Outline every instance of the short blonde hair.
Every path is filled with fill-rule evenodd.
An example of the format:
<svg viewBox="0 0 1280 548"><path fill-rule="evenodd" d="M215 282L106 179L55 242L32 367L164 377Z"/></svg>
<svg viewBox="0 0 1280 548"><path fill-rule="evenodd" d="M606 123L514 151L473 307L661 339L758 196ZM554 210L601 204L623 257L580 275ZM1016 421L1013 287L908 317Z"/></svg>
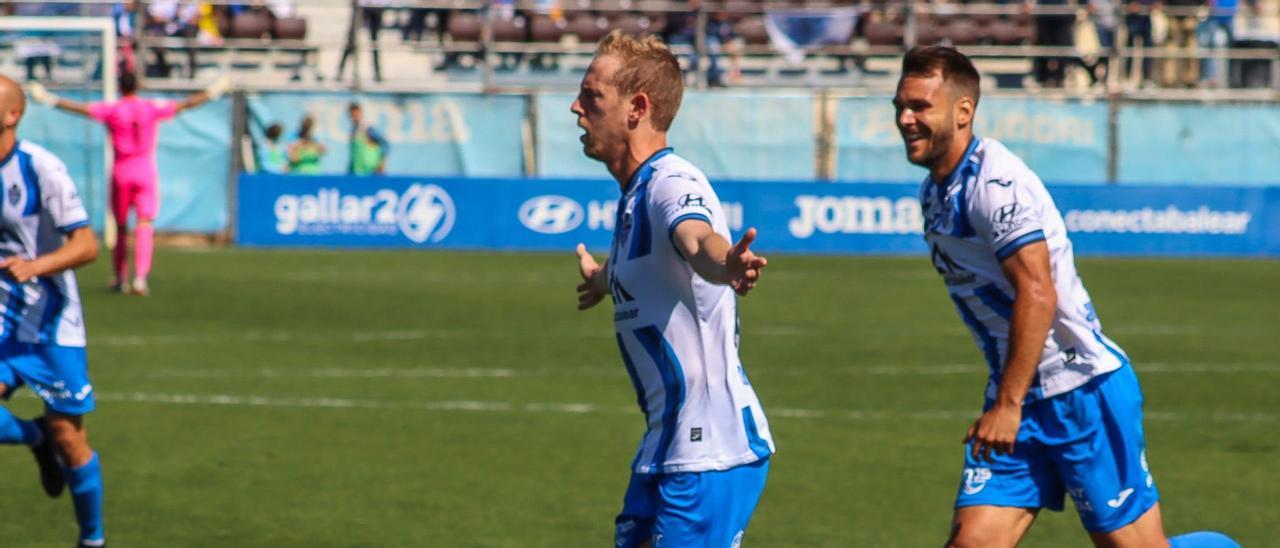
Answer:
<svg viewBox="0 0 1280 548"><path fill-rule="evenodd" d="M681 104L683 92L683 76L677 60L666 45L658 37L651 35L635 37L626 34L619 30L614 30L599 42L596 49L596 57L613 56L620 60L621 66L614 74L613 83L624 97L641 91L650 98L652 123L658 131L668 131Z"/></svg>

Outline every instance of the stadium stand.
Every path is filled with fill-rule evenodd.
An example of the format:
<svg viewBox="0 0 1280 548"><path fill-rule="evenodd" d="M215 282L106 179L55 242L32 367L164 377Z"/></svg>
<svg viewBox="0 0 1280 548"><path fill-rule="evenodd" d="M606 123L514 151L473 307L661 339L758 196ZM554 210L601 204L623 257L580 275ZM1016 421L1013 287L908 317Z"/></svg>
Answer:
<svg viewBox="0 0 1280 548"><path fill-rule="evenodd" d="M50 3L22 0L3 3L5 13L20 15L95 15L115 17L125 44L141 56L152 84L182 86L184 81L215 73L235 73L247 86L332 86L339 59L352 38L358 69L349 84L397 89L483 86L575 86L590 56L592 44L611 30L662 35L669 40L687 68L693 69L699 51L726 69L724 78L691 70L690 83L718 83L744 87L823 86L881 89L892 85L899 55L910 45L940 43L963 47L1000 88L1064 88L1064 92L1140 91L1190 87L1274 90L1280 82L1280 0L1257 0L1226 11L1211 9L1207 2L1186 0L1151 14L1139 0L1042 1L1038 5L937 0L898 1L756 0L675 1L659 0L347 0L208 2L157 0L139 3L146 11L106 0ZM1142 21L1201 22L1196 30L1147 47L1128 47L1127 35L1143 36ZM47 76L55 81L76 79L88 61L70 49L59 54ZM27 71L30 56L21 57L15 36L0 43L0 65ZM370 82L369 52L377 52L383 66L395 67L382 82ZM367 8L385 32L371 41L370 20L352 11ZM1143 67L1111 76L1107 68ZM843 20L853 22L846 33L839 32ZM1135 59L1124 63L1110 63L1115 57Z"/></svg>

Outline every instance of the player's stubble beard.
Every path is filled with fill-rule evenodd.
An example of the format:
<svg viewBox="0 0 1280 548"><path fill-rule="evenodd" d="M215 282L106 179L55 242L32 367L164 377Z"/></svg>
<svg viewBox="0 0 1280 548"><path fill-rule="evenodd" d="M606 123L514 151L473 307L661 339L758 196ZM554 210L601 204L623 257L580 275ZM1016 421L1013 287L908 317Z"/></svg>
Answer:
<svg viewBox="0 0 1280 548"><path fill-rule="evenodd" d="M585 132L580 139L583 145L584 154L590 158L607 164L617 155L615 151L609 150L622 148L616 145L621 142L622 138L611 135L602 128L594 131L588 129L579 124L579 126Z"/></svg>
<svg viewBox="0 0 1280 548"><path fill-rule="evenodd" d="M936 128L924 123L916 123L928 133L926 137L928 146L919 157L912 157L909 143L904 143L907 147L907 154L909 162L931 170L936 164L944 159L954 140L955 136L953 120L949 119L941 122Z"/></svg>

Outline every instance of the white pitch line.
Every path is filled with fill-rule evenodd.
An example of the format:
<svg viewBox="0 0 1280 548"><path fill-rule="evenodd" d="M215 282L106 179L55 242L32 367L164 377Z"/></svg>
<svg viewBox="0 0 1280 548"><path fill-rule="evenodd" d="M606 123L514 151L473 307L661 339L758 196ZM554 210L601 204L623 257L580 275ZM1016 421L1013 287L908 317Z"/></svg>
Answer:
<svg viewBox="0 0 1280 548"><path fill-rule="evenodd" d="M285 343L342 341L367 342L418 340L433 338L459 338L469 333L464 330L395 330L393 331L362 331L341 333L270 331L252 331L237 333L193 335L113 335L93 337L90 341L91 346L101 345L110 346L138 346L168 344L209 343Z"/></svg>
<svg viewBox="0 0 1280 548"><path fill-rule="evenodd" d="M281 379L497 379L539 377L623 377L624 370L611 364L587 367L543 368L522 369L483 367L335 368L294 368L276 367L253 369L179 369L145 370L135 375L113 372L108 374L114 377L138 377L156 379L225 379L248 378ZM934 376L979 375L985 373L985 367L966 364L940 364L927 366L911 365L877 365L862 367L840 367L821 370L819 374L894 376ZM1280 364L1262 363L1189 363L1183 364L1149 363L1137 367L1138 374L1205 374L1228 375L1266 373L1280 373ZM815 372L807 370L802 372L786 367L752 367L747 369L750 375L767 376L812 376Z"/></svg>
<svg viewBox="0 0 1280 548"><path fill-rule="evenodd" d="M355 378L370 379L388 378L403 379L428 378L502 378L518 376L518 372L512 369L490 368L379 368L361 369L339 368L302 369L267 368L240 372L229 370L172 370L146 371L141 375L146 378L215 379L242 378L246 377L295 379L302 378L331 379L351 379Z"/></svg>
<svg viewBox="0 0 1280 548"><path fill-rule="evenodd" d="M606 406L583 403L542 402L521 404L509 402L464 400L424 401L389 401L330 397L288 398L232 395L162 394L135 392L131 393L97 393L96 399L107 402L123 402L171 405L202 405L248 407L342 409L387 409L458 412L582 414L639 414L635 408ZM791 408L768 409L767 414L780 418L866 420L943 420L947 421L977 417L977 411L929 410L910 412L901 412L866 410L830 410ZM1182 422L1206 421L1211 422L1278 422L1280 414L1257 412L1213 413L1148 412L1146 418L1157 421Z"/></svg>

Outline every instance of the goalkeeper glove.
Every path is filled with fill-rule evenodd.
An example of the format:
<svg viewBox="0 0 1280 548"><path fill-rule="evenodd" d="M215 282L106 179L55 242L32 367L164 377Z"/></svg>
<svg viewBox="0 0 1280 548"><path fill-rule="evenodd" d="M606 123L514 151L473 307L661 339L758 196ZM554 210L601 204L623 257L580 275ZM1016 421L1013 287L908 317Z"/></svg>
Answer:
<svg viewBox="0 0 1280 548"><path fill-rule="evenodd" d="M47 106L54 106L60 98L48 91L43 85L38 82L33 82L28 85L28 91L32 100Z"/></svg>

